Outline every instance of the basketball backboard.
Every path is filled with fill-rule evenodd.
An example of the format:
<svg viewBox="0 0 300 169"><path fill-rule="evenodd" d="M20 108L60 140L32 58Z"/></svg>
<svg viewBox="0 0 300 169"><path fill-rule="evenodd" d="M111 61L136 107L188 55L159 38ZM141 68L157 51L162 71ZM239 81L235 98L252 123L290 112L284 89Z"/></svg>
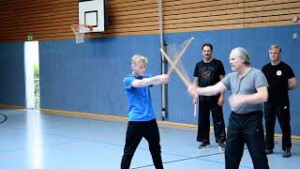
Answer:
<svg viewBox="0 0 300 169"><path fill-rule="evenodd" d="M105 28L105 22L104 17L105 19L104 2L106 0L79 0L79 24L93 26L93 30L90 32L104 32Z"/></svg>

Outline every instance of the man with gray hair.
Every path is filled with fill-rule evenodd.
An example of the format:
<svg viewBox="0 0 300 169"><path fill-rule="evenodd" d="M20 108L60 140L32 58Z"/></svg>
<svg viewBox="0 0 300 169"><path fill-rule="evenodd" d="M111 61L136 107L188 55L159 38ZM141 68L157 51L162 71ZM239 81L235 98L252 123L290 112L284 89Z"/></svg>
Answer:
<svg viewBox="0 0 300 169"><path fill-rule="evenodd" d="M263 113L262 115L263 104L268 98L268 85L267 80L263 73L259 70L250 66L250 58L248 53L244 48L238 47L232 50L229 58L231 67L234 72L230 73L223 79L215 85L201 88L201 87L190 86L188 90L192 96L199 95L211 96L224 91L227 89L231 91L232 94L229 98L229 102L231 110L229 121L225 151L225 163L226 169L238 169L243 155L244 145L246 143L253 163L254 169L269 169L268 160L265 153L263 124L262 121Z"/></svg>

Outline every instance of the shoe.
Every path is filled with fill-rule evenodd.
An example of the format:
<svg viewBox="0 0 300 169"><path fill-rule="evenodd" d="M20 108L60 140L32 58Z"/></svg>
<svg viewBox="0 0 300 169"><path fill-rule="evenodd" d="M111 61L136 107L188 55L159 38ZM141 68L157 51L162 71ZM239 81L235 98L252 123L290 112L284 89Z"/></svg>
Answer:
<svg viewBox="0 0 300 169"><path fill-rule="evenodd" d="M200 149L206 147L208 147L210 144L206 142L202 142L198 147Z"/></svg>
<svg viewBox="0 0 300 169"><path fill-rule="evenodd" d="M291 152L289 148L285 150L284 150L282 154L282 157L287 158L289 158L291 156Z"/></svg>
<svg viewBox="0 0 300 169"><path fill-rule="evenodd" d="M218 147L220 150L221 151L225 151L225 143L224 142L220 142L219 144L218 142Z"/></svg>
<svg viewBox="0 0 300 169"><path fill-rule="evenodd" d="M271 149L266 149L265 151L266 155L273 154L273 150Z"/></svg>

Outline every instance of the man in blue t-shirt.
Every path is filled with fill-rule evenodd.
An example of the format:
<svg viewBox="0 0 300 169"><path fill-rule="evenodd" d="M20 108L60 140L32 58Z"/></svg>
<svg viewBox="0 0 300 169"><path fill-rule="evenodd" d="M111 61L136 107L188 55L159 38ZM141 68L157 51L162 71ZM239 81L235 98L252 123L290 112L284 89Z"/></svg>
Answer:
<svg viewBox="0 0 300 169"><path fill-rule="evenodd" d="M270 45L269 51L270 63L263 66L262 71L265 75L268 81L269 85L268 91L269 93L269 98L265 105L265 109L264 113L265 121L266 135L265 139L266 149L266 154L272 154L274 147L274 131L276 119L277 116L282 132L282 148L283 152L282 155L285 159L291 156L291 149L292 145L291 140L290 112L290 103L288 94L289 90L295 89L297 85L297 81L294 73L290 66L283 62L280 57L281 51L281 47L277 45Z"/></svg>
<svg viewBox="0 0 300 169"><path fill-rule="evenodd" d="M163 166L161 156L161 151L159 131L155 117L151 101L151 97L149 87L150 86L163 83L164 84L168 82L169 76L165 74L159 75L152 77L149 75L145 74L147 62L147 58L141 55L135 54L131 59L131 63L132 73L128 75L124 78L124 85L125 93L129 102L128 124L127 128L124 152L121 163L121 169L129 169L132 158L142 138L144 138L148 141L149 147L150 152L156 169L163 169Z"/></svg>

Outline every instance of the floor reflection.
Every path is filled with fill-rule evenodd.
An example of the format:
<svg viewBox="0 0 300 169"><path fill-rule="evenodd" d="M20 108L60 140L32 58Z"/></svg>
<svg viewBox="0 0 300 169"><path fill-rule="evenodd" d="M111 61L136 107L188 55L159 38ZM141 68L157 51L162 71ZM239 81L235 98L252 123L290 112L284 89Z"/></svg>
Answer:
<svg viewBox="0 0 300 169"><path fill-rule="evenodd" d="M33 169L40 169L42 168L43 144L42 134L41 127L41 114L39 111L35 111L31 110L26 112L27 118L26 124L27 128L27 150L28 154L27 156L29 164L32 168Z"/></svg>

